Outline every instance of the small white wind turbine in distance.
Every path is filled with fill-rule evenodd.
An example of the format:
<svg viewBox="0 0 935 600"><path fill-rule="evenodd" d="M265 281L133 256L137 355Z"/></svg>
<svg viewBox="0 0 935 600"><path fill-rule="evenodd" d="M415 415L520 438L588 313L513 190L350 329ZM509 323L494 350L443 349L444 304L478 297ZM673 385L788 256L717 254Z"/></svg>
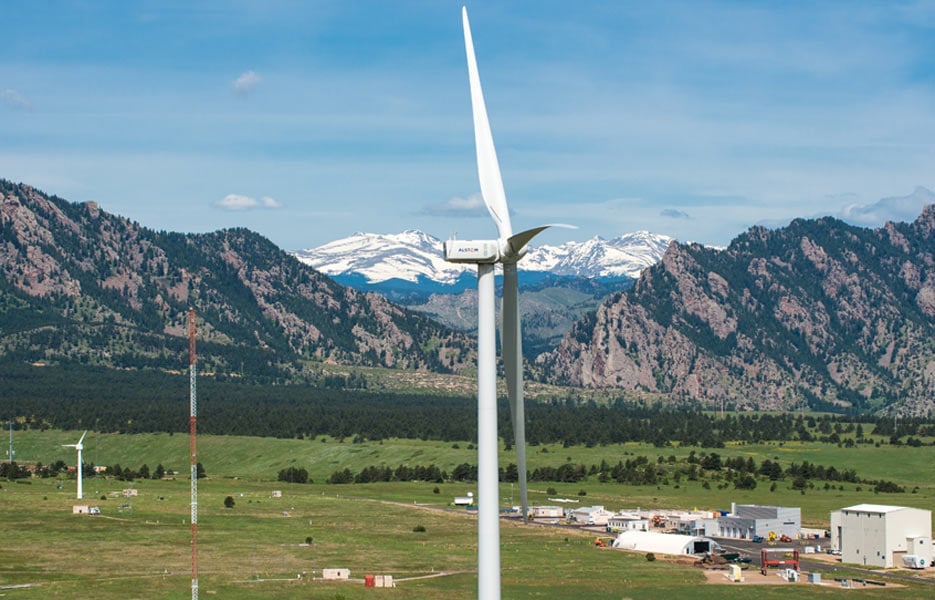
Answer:
<svg viewBox="0 0 935 600"><path fill-rule="evenodd" d="M498 240L450 240L444 243L444 257L448 262L476 264L478 269L478 506L478 597L487 600L499 600L500 596L499 485L496 386L496 333L494 267L496 263L503 264L502 343L503 359L513 426L523 517L525 521L528 509L527 505L521 328L518 307L517 263L525 254L532 238L550 225L541 226L517 234L513 233L503 185L480 82L466 7L462 8L462 17L471 95L478 170L481 193L487 208L497 227Z"/></svg>
<svg viewBox="0 0 935 600"><path fill-rule="evenodd" d="M77 499L83 499L83 493L82 484L83 466L82 459L83 441L86 435L87 431L85 431L76 444L67 444L62 447L71 447L76 448L77 452Z"/></svg>

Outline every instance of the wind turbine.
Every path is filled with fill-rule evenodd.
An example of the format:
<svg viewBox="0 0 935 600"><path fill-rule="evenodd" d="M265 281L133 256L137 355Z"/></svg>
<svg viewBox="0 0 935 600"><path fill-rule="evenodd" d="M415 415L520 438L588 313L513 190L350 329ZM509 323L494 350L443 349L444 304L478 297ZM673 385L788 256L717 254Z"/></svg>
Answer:
<svg viewBox="0 0 935 600"><path fill-rule="evenodd" d="M83 468L82 459L83 441L86 435L87 431L85 431L76 444L63 445L63 447L71 447L76 448L77 452L77 499L83 499L82 482L82 475Z"/></svg>
<svg viewBox="0 0 935 600"><path fill-rule="evenodd" d="M494 266L499 263L503 268L502 328L501 335L504 366L513 426L523 519L528 514L527 497L521 339L518 299L517 262L525 255L530 239L551 225L541 226L514 235L481 87L466 7L462 7L462 18L470 86L478 170L481 193L487 208L497 227L498 238L494 240L449 240L444 243L444 259L449 262L477 264L478 274L478 584L479 599L500 599L500 564L496 379L496 328L494 279Z"/></svg>

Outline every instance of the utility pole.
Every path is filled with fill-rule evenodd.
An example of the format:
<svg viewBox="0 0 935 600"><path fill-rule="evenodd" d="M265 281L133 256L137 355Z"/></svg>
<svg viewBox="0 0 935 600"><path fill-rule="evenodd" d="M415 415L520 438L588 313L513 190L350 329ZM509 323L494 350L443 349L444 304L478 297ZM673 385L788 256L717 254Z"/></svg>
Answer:
<svg viewBox="0 0 935 600"><path fill-rule="evenodd" d="M196 351L195 338L196 334L195 317L195 310L190 307L189 314L190 369L190 465L191 487L191 550L192 582L191 586L192 600L198 600L197 521L198 510L197 503L197 465L196 432L197 399L196 388Z"/></svg>
<svg viewBox="0 0 935 600"><path fill-rule="evenodd" d="M10 420L9 425L9 462L12 466L14 453L13 448L13 422L14 421Z"/></svg>

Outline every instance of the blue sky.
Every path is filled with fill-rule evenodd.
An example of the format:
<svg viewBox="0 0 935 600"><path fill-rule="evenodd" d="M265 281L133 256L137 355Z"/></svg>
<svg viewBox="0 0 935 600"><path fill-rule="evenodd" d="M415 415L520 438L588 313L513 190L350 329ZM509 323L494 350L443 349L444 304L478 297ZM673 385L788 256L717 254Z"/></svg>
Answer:
<svg viewBox="0 0 935 600"><path fill-rule="evenodd" d="M318 245L360 231L392 234L413 227L441 237L495 237L495 229L479 203L459 2L445 0L212 2L16 2L4 4L4 30L0 58L0 176L76 201L97 200L104 209L156 229L200 232L241 225L258 231L288 251ZM866 225L915 218L922 204L918 198L880 202L881 198L909 196L918 185L935 190L935 2L608 2L539 0L468 3L479 67L515 230L556 222L576 224L579 230L550 230L538 239L551 244L646 229L690 241L723 245L753 224L780 224L792 218L832 214Z"/></svg>

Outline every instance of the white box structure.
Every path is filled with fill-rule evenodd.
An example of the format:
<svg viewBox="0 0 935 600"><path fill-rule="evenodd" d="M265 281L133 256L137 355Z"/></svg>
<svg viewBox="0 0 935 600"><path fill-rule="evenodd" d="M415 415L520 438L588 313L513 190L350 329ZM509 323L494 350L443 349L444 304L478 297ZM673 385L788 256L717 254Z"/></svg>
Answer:
<svg viewBox="0 0 935 600"><path fill-rule="evenodd" d="M350 571L346 568L327 568L322 570L322 580L342 580L347 581L350 577Z"/></svg>
<svg viewBox="0 0 935 600"><path fill-rule="evenodd" d="M885 505L861 504L831 512L831 543L833 548L841 551L842 562L863 565L891 568L902 565L901 557L907 555L918 555L930 561L932 553L931 510Z"/></svg>

